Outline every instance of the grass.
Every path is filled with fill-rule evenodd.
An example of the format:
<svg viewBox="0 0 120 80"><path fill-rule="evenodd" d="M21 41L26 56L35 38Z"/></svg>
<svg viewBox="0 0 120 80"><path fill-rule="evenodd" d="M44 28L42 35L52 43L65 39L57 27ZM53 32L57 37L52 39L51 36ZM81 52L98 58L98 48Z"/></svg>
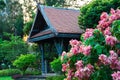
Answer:
<svg viewBox="0 0 120 80"><path fill-rule="evenodd" d="M0 77L0 80L11 80L15 80L11 78L13 77L9 76L3 76L5 77Z"/></svg>

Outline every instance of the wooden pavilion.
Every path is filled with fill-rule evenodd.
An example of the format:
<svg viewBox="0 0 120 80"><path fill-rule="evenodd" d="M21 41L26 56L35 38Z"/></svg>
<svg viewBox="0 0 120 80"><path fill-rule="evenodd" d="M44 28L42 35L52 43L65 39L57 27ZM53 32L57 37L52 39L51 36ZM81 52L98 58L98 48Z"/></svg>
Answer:
<svg viewBox="0 0 120 80"><path fill-rule="evenodd" d="M41 66L42 70L42 74L43 73L47 72L45 70L44 49L44 44L48 43L52 46L56 46L55 47L57 51L58 55L62 55L61 54L63 50L63 48L68 49L69 41L69 40L74 39L78 39L80 38L80 34L84 31L81 29L80 28L78 24L78 20L79 12L80 11L71 9L57 8L51 7L40 5L38 5L37 13L35 17L35 19L30 32L28 40L29 42L33 42L38 44L40 48L41 54L42 68Z"/></svg>

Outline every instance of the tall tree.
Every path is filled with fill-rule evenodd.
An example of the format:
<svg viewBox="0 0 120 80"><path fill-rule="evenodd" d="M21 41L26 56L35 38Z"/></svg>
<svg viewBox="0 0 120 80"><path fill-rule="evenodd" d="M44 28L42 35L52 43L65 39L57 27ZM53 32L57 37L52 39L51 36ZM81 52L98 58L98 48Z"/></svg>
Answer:
<svg viewBox="0 0 120 80"><path fill-rule="evenodd" d="M1 32L0 33L2 37L4 31L5 32L14 33L16 35L22 36L23 34L22 27L23 29L23 12L21 4L20 5L19 1L15 0L4 0L5 6L0 12L0 26Z"/></svg>
<svg viewBox="0 0 120 80"><path fill-rule="evenodd" d="M62 7L64 6L65 0L45 0L45 5L49 6Z"/></svg>
<svg viewBox="0 0 120 80"><path fill-rule="evenodd" d="M0 0L0 10L4 8L5 6L5 4L3 0Z"/></svg>

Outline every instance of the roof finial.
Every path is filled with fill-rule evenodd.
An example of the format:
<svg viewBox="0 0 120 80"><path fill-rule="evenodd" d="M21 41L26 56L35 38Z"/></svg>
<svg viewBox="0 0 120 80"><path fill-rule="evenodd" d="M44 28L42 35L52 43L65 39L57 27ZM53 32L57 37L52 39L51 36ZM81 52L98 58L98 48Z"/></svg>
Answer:
<svg viewBox="0 0 120 80"><path fill-rule="evenodd" d="M40 4L41 4L40 1L41 0L33 0L36 2L37 6Z"/></svg>

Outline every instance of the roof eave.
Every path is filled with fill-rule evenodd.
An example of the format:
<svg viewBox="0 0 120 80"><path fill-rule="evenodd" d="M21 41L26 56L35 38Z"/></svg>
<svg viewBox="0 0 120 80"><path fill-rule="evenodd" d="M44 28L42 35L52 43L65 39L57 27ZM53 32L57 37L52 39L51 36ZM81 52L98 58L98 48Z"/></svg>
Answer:
<svg viewBox="0 0 120 80"><path fill-rule="evenodd" d="M81 33L60 33L55 37L59 37L68 38L80 38Z"/></svg>
<svg viewBox="0 0 120 80"><path fill-rule="evenodd" d="M28 40L26 41L31 42L35 42L47 39L54 37L55 37L55 34L52 33L50 34L45 35L32 38L28 38Z"/></svg>

